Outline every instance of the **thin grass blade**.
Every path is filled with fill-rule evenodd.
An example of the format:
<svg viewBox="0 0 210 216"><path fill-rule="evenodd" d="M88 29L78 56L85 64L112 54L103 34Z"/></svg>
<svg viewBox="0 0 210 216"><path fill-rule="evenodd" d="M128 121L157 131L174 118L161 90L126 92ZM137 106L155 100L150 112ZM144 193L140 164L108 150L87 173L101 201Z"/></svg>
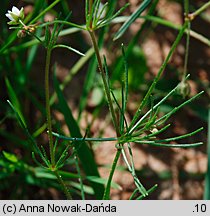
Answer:
<svg viewBox="0 0 210 216"><path fill-rule="evenodd" d="M14 89L13 88L9 80L6 77L5 81L7 88L10 100L11 100L11 104L15 107L15 109L24 125L26 128L26 122L23 114L22 111L21 105L17 96Z"/></svg>

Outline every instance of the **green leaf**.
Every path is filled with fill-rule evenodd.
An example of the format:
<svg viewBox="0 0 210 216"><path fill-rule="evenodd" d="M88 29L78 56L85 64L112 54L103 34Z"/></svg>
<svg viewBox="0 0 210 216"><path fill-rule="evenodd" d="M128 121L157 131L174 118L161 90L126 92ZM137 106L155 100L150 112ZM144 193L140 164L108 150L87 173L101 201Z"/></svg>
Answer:
<svg viewBox="0 0 210 216"><path fill-rule="evenodd" d="M36 177L38 178L53 179L57 179L55 175L51 173L46 169L39 167L35 168L34 167L34 172Z"/></svg>
<svg viewBox="0 0 210 216"><path fill-rule="evenodd" d="M58 104L61 111L65 118L69 131L73 137L78 137L82 138L79 127L77 123L72 114L72 112L65 99L59 87L59 84L54 75L54 83L58 99L59 100ZM87 176L95 176L99 177L99 175L96 163L92 154L85 141L76 142L75 149L82 164L82 166ZM97 199L101 199L103 195L104 188L102 185L98 184L90 184L93 188Z"/></svg>
<svg viewBox="0 0 210 216"><path fill-rule="evenodd" d="M17 34L18 30L17 30L13 32L7 39L4 43L5 44L1 47L0 52L0 56L7 48L8 47L14 42L17 37Z"/></svg>
<svg viewBox="0 0 210 216"><path fill-rule="evenodd" d="M137 43L138 44L139 44L139 40L143 41L145 38L145 36L144 32L148 32L145 30L150 28L150 22L149 20L145 20L136 34L130 41L128 45L127 46L126 50L126 54L128 57L129 58L132 54L133 56L133 50ZM113 69L113 76L112 74L113 79L112 80L118 79L117 76L118 78L121 74L121 70L122 72L124 64L124 60L121 56L116 62ZM159 1L160 0L154 0L151 6L148 11L148 15L150 15L154 14L156 7ZM132 67L132 60L130 63L128 58L128 63L129 67ZM141 64L142 66L142 61Z"/></svg>
<svg viewBox="0 0 210 216"><path fill-rule="evenodd" d="M110 18L104 19L97 24L97 28L100 28L104 26L110 24L108 23L112 23L110 22L115 18L121 13L123 12L121 11L124 11L129 5L129 3L128 3L125 5L118 11L112 16Z"/></svg>
<svg viewBox="0 0 210 216"><path fill-rule="evenodd" d="M22 120L16 109L13 105L8 99L7 101L12 109L15 113L18 121L23 130L28 138L28 142L32 145L41 158L45 163L46 164L48 164L48 162L43 155L38 146L34 138L30 133L27 127Z"/></svg>
<svg viewBox="0 0 210 216"><path fill-rule="evenodd" d="M45 34L44 43L46 47L48 46L50 41L51 35L49 28L48 24L47 26L46 24L45 30Z"/></svg>
<svg viewBox="0 0 210 216"><path fill-rule="evenodd" d="M90 186L84 185L83 188L84 192L91 195L94 195L94 191L93 190ZM81 185L79 183L75 182L71 182L73 181L69 182L70 186L75 188L79 190L81 190Z"/></svg>
<svg viewBox="0 0 210 216"><path fill-rule="evenodd" d="M13 163L17 163L18 162L18 158L13 154L9 153L5 151L3 151L3 154L6 159Z"/></svg>
<svg viewBox="0 0 210 216"><path fill-rule="evenodd" d="M10 99L17 112L21 119L24 124L25 127L26 125L26 124L23 114L21 110L21 106L16 94L15 91L11 85L8 79L6 78L5 77L5 81L7 88L9 96Z"/></svg>
<svg viewBox="0 0 210 216"><path fill-rule="evenodd" d="M114 40L116 40L121 37L124 33L129 27L140 15L147 7L151 1L152 0L144 0L136 10L129 18L122 26L115 35L114 38Z"/></svg>
<svg viewBox="0 0 210 216"><path fill-rule="evenodd" d="M107 179L101 178L94 176L88 176L85 178L92 182L95 182L96 183L105 185L107 183ZM122 190L122 187L118 184L112 181L111 186L111 187L115 189Z"/></svg>
<svg viewBox="0 0 210 216"><path fill-rule="evenodd" d="M81 177L77 174L65 171L58 171L59 174L64 178L76 178L77 179Z"/></svg>

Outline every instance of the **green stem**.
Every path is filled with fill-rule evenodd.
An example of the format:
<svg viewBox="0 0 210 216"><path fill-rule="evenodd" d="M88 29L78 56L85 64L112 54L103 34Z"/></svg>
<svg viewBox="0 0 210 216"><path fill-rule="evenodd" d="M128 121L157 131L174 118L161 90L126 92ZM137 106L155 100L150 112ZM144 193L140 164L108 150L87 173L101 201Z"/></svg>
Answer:
<svg viewBox="0 0 210 216"><path fill-rule="evenodd" d="M95 35L94 30L90 29L89 32L94 48L98 63L98 65L100 72L101 73L104 86L105 92L107 98L108 104L111 114L113 122L117 136L117 138L120 134L119 127L118 129L117 121L114 109L112 102L111 95L109 89L109 88L106 77L106 72L104 70L102 62L100 55L98 46L97 44Z"/></svg>
<svg viewBox="0 0 210 216"><path fill-rule="evenodd" d="M62 187L67 199L70 200L72 200L72 197L70 192L64 182L61 176L58 172L57 170L55 171L54 172L55 176L57 177L58 181Z"/></svg>
<svg viewBox="0 0 210 216"><path fill-rule="evenodd" d="M185 21L187 22L187 27L186 31L187 30L186 45L185 56L184 65L184 69L182 77L182 82L186 81L185 80L185 78L187 74L187 68L189 55L189 51L190 37L190 32L191 24L189 20Z"/></svg>
<svg viewBox="0 0 210 216"><path fill-rule="evenodd" d="M149 15L145 16L141 16L138 18L148 20L164 26L166 26L173 29L179 30L183 27L181 25L177 25L169 21L163 19L159 17L152 16L148 16ZM192 30L190 30L190 36L191 36L196 39L200 41L208 46L210 46L210 42L209 39L198 33ZM127 20L127 16L124 20L123 18L125 17L121 17L122 19L121 21ZM187 30L185 30L185 33L187 33Z"/></svg>
<svg viewBox="0 0 210 216"><path fill-rule="evenodd" d="M100 72L101 72L103 82L106 96L107 98L108 104L112 118L116 133L117 137L120 136L120 132L117 124L117 120L115 115L114 108L112 102L110 93L109 88L106 77L106 73L104 70L98 47L96 40L95 34L93 30L91 29L90 28L89 32L94 48L96 55ZM110 172L107 184L105 190L104 194L103 199L108 200L110 197L110 189L113 176L119 158L121 154L121 149L118 149Z"/></svg>
<svg viewBox="0 0 210 216"><path fill-rule="evenodd" d="M51 165L51 169L57 178L58 181L62 187L67 199L71 200L72 198L70 193L62 178L59 174L58 172L55 168L55 154L53 142L52 127L51 117L50 102L49 82L49 76L50 66L51 54L52 50L51 48L47 48L46 62L45 71L45 93L46 107L47 123L49 142L50 153Z"/></svg>
<svg viewBox="0 0 210 216"><path fill-rule="evenodd" d="M49 141L50 155L52 166L53 169L55 165L55 157L53 151L53 142L52 129L51 114L50 107L49 84L49 70L50 66L51 52L52 50L48 48L47 51L46 61L45 72L45 91L46 109L47 121L48 135Z"/></svg>
<svg viewBox="0 0 210 216"><path fill-rule="evenodd" d="M26 27L26 26L21 19L19 19L19 23L24 27Z"/></svg>
<svg viewBox="0 0 210 216"><path fill-rule="evenodd" d="M187 23L187 27L186 29L187 33L185 34L187 34L186 41L185 56L184 65L184 69L182 77L182 82L184 82L187 72L188 59L189 55L189 50L190 34L190 30L191 24L189 18L188 19L189 13L189 0L184 0L184 4L185 16L185 22Z"/></svg>
<svg viewBox="0 0 210 216"><path fill-rule="evenodd" d="M89 9L90 21L90 25L89 23L90 30L92 27L92 21L93 23L92 18L93 14L92 14L93 0L89 0Z"/></svg>
<svg viewBox="0 0 210 216"><path fill-rule="evenodd" d="M188 16L189 12L189 0L184 0L184 4L185 16Z"/></svg>
<svg viewBox="0 0 210 216"><path fill-rule="evenodd" d="M75 158L74 156L75 161L76 169L79 176L79 181L81 190L81 194L82 200L85 200L85 195L83 181L81 174L81 171L80 170L78 158L76 150L74 148L75 154Z"/></svg>
<svg viewBox="0 0 210 216"><path fill-rule="evenodd" d="M200 14L210 6L210 1L208 1L208 2L204 4L204 5L194 12L194 13L188 15L192 18L190 19L193 19Z"/></svg>
<svg viewBox="0 0 210 216"><path fill-rule="evenodd" d="M159 186L156 184L146 192L149 194L151 193L155 190L157 190L155 189ZM137 200L141 200L145 197L142 195L140 195L140 196L135 199Z"/></svg>
<svg viewBox="0 0 210 216"><path fill-rule="evenodd" d="M93 4L93 0L89 0L89 14L91 14L91 12Z"/></svg>
<svg viewBox="0 0 210 216"><path fill-rule="evenodd" d="M111 184L115 169L116 169L116 166L119 158L121 154L121 149L119 149L121 148L117 149L117 153L116 153L112 166L109 176L107 184L104 192L103 199L104 200L109 200L110 198L110 192Z"/></svg>

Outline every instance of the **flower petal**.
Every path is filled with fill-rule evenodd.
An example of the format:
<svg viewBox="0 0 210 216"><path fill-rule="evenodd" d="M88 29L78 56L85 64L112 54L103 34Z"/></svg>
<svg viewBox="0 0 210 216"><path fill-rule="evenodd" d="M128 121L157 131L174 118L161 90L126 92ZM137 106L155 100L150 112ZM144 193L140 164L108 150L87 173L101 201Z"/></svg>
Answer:
<svg viewBox="0 0 210 216"><path fill-rule="evenodd" d="M8 13L6 14L5 15L12 21L14 21L13 17Z"/></svg>
<svg viewBox="0 0 210 216"><path fill-rule="evenodd" d="M12 13L13 13L18 16L20 15L20 11L17 7L13 6L12 9Z"/></svg>

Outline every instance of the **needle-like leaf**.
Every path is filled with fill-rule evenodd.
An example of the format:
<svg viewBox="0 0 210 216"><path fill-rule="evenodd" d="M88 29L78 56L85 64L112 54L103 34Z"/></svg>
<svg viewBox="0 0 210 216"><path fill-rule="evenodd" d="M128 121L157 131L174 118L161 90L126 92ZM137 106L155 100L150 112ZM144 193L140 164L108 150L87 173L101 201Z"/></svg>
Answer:
<svg viewBox="0 0 210 216"><path fill-rule="evenodd" d="M151 0L144 0L142 3L136 10L129 18L122 26L115 35L114 38L114 40L116 40L121 37L124 33L130 26L140 15L148 6L150 4Z"/></svg>

